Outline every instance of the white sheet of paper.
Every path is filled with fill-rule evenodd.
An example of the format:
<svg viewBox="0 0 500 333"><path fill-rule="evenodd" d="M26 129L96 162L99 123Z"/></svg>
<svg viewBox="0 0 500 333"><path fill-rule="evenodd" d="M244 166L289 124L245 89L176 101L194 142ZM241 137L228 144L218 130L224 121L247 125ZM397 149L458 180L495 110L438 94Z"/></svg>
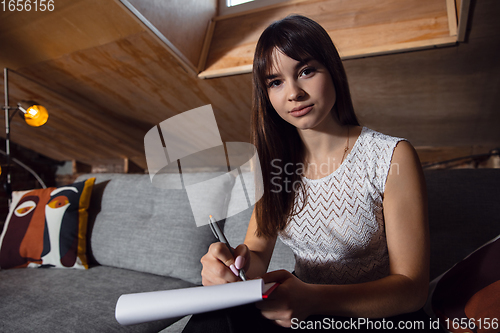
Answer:
<svg viewBox="0 0 500 333"><path fill-rule="evenodd" d="M183 316L217 310L252 303L262 300L262 294L275 283L264 284L262 279L257 279L218 285L197 287L122 295L118 300L115 311L116 320L123 325L129 325L158 320Z"/></svg>

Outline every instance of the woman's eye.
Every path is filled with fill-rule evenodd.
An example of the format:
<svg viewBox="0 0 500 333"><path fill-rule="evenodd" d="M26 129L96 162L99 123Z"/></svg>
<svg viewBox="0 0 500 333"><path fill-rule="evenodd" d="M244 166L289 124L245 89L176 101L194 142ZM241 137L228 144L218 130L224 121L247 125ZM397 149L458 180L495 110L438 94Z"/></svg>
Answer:
<svg viewBox="0 0 500 333"><path fill-rule="evenodd" d="M268 87L271 88L279 86L281 83L281 81L279 80L274 80L268 83Z"/></svg>
<svg viewBox="0 0 500 333"><path fill-rule="evenodd" d="M301 76L307 76L315 72L315 68L311 67L309 67L305 68L301 73Z"/></svg>

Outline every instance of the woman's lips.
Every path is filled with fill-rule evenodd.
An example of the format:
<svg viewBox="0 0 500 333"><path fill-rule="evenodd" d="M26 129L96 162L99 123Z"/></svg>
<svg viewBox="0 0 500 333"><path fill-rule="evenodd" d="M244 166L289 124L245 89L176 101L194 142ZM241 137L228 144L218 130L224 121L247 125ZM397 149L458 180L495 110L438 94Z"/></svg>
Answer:
<svg viewBox="0 0 500 333"><path fill-rule="evenodd" d="M311 105L301 108L295 108L290 111L290 114L295 117L300 117L305 115L311 111L313 107L313 105Z"/></svg>

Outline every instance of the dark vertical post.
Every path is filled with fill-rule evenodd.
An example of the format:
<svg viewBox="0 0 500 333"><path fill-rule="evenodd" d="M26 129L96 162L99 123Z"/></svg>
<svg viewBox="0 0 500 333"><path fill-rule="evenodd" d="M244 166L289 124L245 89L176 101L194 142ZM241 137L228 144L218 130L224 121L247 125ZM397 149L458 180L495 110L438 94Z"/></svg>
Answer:
<svg viewBox="0 0 500 333"><path fill-rule="evenodd" d="M11 173L10 166L11 162L10 145L10 121L9 112L10 106L9 108L8 85L8 68L4 68L4 95L5 103L4 107L5 113L5 120L6 142L6 159L7 157L6 176L7 180L5 184L5 189L7 194L9 207L10 207L12 197L11 180Z"/></svg>

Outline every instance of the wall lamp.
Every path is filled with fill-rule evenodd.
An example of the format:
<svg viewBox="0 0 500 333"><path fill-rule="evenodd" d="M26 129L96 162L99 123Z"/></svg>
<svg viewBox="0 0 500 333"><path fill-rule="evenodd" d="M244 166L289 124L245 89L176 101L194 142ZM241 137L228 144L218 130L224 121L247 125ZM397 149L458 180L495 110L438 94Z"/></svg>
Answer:
<svg viewBox="0 0 500 333"><path fill-rule="evenodd" d="M22 101L18 103L16 107L10 107L9 102L8 75L9 69L4 67L4 93L5 103L3 107L5 114L5 133L6 149L5 154L7 161L6 174L7 180L5 184L5 188L10 205L12 197L11 178L10 166L12 161L17 163L33 175L41 184L42 188L46 188L46 186L38 175L30 168L14 159L12 159L10 149L10 122L16 113L21 112L20 114L24 119L28 125L35 127L41 126L47 122L48 118L48 113L45 107L31 101ZM12 114L9 112L13 110Z"/></svg>

